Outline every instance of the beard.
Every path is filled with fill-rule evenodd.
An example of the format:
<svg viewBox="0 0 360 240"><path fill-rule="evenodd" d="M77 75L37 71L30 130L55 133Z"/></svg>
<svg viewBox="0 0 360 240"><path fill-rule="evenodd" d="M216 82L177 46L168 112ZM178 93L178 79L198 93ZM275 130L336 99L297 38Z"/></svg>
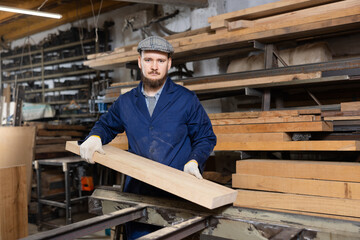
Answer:
<svg viewBox="0 0 360 240"><path fill-rule="evenodd" d="M143 73L141 71L141 76L143 84L150 89L156 90L160 88L165 82L167 78L167 75L166 75L162 78L154 80L150 79L145 77Z"/></svg>

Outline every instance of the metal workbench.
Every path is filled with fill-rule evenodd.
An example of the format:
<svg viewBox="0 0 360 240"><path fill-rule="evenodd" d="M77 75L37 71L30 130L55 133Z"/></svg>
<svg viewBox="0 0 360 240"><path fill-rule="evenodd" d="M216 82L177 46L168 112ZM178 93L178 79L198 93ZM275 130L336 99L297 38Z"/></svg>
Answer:
<svg viewBox="0 0 360 240"><path fill-rule="evenodd" d="M71 198L71 188L72 184L71 181L74 180L70 173L71 171L87 164L80 157L76 156L74 157L67 157L54 159L50 159L40 160L34 161L34 167L36 171L37 179L37 191L38 201L37 222L38 228L41 229L43 223L42 220L42 209L43 205L47 205L61 208L65 209L66 219L66 224L72 223L72 216L71 205L78 202L85 200L89 196L83 196L81 189L81 182L78 183L77 192L77 198ZM41 175L42 169L46 166L54 166L61 167L64 173L65 185L65 197L64 201L60 201L49 199L42 197L41 186Z"/></svg>

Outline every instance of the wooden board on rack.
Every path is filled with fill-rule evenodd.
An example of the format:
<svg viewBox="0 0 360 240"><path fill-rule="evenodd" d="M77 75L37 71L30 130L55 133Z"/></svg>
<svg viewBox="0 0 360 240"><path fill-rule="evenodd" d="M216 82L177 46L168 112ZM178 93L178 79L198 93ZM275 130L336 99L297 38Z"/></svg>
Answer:
<svg viewBox="0 0 360 240"><path fill-rule="evenodd" d="M305 179L289 177L264 176L260 175L253 175L236 173L232 175L232 187L236 188L277 192L278 192L307 195L339 198L350 199L355 199L360 200L360 182L351 182L335 181L311 179Z"/></svg>
<svg viewBox="0 0 360 240"><path fill-rule="evenodd" d="M344 102L340 104L341 108L341 112L352 111L360 111L360 101L355 101L357 102Z"/></svg>
<svg viewBox="0 0 360 240"><path fill-rule="evenodd" d="M315 72L313 73L307 73L295 74L275 76L271 76L256 78L227 81L223 81L210 83L206 83L186 85L185 86L189 89L193 91L197 91L213 89L220 89L238 87L245 87L251 85L264 84L268 83L281 82L289 82L295 80L299 80L319 78L321 77L321 72Z"/></svg>
<svg viewBox="0 0 360 240"><path fill-rule="evenodd" d="M252 159L250 160L241 160L236 162L236 173L243 174L283 177L309 179L319 179L333 181L356 182L360 182L360 163L354 162L336 162L314 161L277 160L263 159Z"/></svg>
<svg viewBox="0 0 360 240"><path fill-rule="evenodd" d="M281 210L290 210L317 213L345 216L354 217L360 217L360 200L347 199L324 197L291 194L246 190L238 190L238 196L233 206L255 208L269 208Z"/></svg>
<svg viewBox="0 0 360 240"><path fill-rule="evenodd" d="M216 134L218 143L225 142L249 142L270 141L289 141L291 140L291 136L289 134L285 133L238 133L236 134ZM128 141L126 135L127 134L118 134L109 144L109 145L125 150L129 149L128 148Z"/></svg>
<svg viewBox="0 0 360 240"><path fill-rule="evenodd" d="M250 118L244 119L240 118L236 119L237 118L227 119L211 120L213 126L216 125L224 125L231 124L229 125L242 124L246 124L267 123L272 123L293 122L303 122L320 121L321 117L320 116L310 115L302 115L304 116L288 117L266 117Z"/></svg>
<svg viewBox="0 0 360 240"><path fill-rule="evenodd" d="M65 141L61 144L51 144L41 145L37 145L35 151L36 154L43 153L49 153L62 152L66 152L65 147Z"/></svg>
<svg viewBox="0 0 360 240"><path fill-rule="evenodd" d="M251 124L227 125L223 125L213 126L214 132L224 134L233 133L254 133L277 132L310 132L321 131L319 132L326 131L333 131L333 124L330 122L319 121L317 122L297 122L275 123Z"/></svg>
<svg viewBox="0 0 360 240"><path fill-rule="evenodd" d="M206 180L201 180L191 175L184 172L159 163L122 150L108 145L102 146L106 154L104 155L97 153L94 154L93 159L96 162L132 177L190 201L210 209L212 209L232 203L235 201L237 192L231 189ZM79 155L80 146L74 141L68 141L65 149Z"/></svg>
<svg viewBox="0 0 360 240"><path fill-rule="evenodd" d="M65 130L66 131L56 130L50 130L41 129L37 130L37 136L69 136L80 137L84 136L84 133L79 131Z"/></svg>
<svg viewBox="0 0 360 240"><path fill-rule="evenodd" d="M231 141L227 142L218 142L214 149L216 151L360 151L360 141L354 141L348 140L346 141L293 141L275 142L271 141L247 142L248 141L240 142L235 142Z"/></svg>
<svg viewBox="0 0 360 240"><path fill-rule="evenodd" d="M301 9L312 7L317 5L329 3L335 0L281 0L283 1L278 1L249 8L227 13L211 17L208 18L208 22L211 24L211 28L214 29L224 27L226 26L226 22L233 21L240 19L256 19L270 16L284 13Z"/></svg>
<svg viewBox="0 0 360 240"><path fill-rule="evenodd" d="M3 168L0 168L0 180L1 184L0 191L0 239L17 239L25 237L28 235L28 231L27 190L26 170L27 170L25 165L18 165L20 166L15 166Z"/></svg>
<svg viewBox="0 0 360 240"><path fill-rule="evenodd" d="M321 109L302 109L298 110L286 110L264 111L251 111L237 112L217 113L213 113L208 115L211 120L223 119L242 118L242 119L247 118L257 118L262 117L266 118L271 117L296 117L302 115L310 115L321 114Z"/></svg>

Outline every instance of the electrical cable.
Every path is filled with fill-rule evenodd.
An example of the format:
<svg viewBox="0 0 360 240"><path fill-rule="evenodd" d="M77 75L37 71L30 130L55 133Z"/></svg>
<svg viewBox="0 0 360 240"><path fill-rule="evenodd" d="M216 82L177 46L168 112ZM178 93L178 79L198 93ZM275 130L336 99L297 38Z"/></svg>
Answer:
<svg viewBox="0 0 360 240"><path fill-rule="evenodd" d="M103 0L101 0L100 6L99 8L97 18L95 15L94 6L92 0L90 0L91 4L92 10L94 21L95 32L96 38L95 36L95 41L98 42L98 22L102 6L103 2Z"/></svg>
<svg viewBox="0 0 360 240"><path fill-rule="evenodd" d="M40 8L39 6L37 10L40 11L41 8L45 5L48 0L44 0L44 1L40 6Z"/></svg>

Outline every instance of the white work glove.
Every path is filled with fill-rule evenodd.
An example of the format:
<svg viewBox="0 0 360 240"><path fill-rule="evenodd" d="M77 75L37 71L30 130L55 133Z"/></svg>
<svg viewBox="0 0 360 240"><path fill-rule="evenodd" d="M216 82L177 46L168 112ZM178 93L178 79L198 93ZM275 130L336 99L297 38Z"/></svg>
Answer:
<svg viewBox="0 0 360 240"><path fill-rule="evenodd" d="M197 161L195 160L191 160L185 164L184 168L184 172L185 172L194 176L198 178L199 179L203 179L202 175L201 175L199 170Z"/></svg>
<svg viewBox="0 0 360 240"><path fill-rule="evenodd" d="M85 141L80 145L80 156L89 163L93 164L95 163L92 159L93 155L95 152L95 151L100 153L101 154L105 154L104 150L102 148L102 143L100 138L101 137L93 135L95 136L91 136Z"/></svg>

